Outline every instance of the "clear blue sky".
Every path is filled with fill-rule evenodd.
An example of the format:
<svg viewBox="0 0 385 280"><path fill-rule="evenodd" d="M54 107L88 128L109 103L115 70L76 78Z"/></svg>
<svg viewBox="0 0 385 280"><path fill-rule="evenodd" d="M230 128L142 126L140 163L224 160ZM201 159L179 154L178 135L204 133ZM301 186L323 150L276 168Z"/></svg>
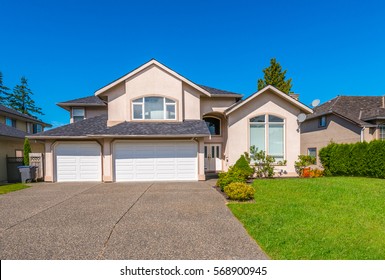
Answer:
<svg viewBox="0 0 385 280"><path fill-rule="evenodd" d="M99 88L153 58L161 62L194 82L218 88L241 93L247 96L256 91L257 79L263 77L262 69L268 66L270 58L275 57L288 72L287 76L293 78L293 91L300 93L300 100L307 104L317 98L324 102L338 95L385 95L385 1L329 1L266 1L199 1L145 1L87 1L77 0L55 1L40 1L0 0L0 69L3 73L5 85L12 88L23 75L27 77L36 102L45 111L44 121L57 125L69 122L69 114L54 104L58 102L91 95Z"/></svg>

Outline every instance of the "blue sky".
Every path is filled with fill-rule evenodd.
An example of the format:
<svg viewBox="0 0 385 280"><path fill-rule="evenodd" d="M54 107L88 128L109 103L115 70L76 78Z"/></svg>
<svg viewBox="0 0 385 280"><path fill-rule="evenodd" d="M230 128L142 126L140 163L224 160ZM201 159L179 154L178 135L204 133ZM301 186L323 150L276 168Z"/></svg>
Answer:
<svg viewBox="0 0 385 280"><path fill-rule="evenodd" d="M90 95L96 90L149 60L154 58L196 83L241 93L247 96L256 91L257 79L263 76L262 69L268 66L271 58L275 57L288 72L287 76L293 79L293 91L300 93L300 100L306 104L317 98L324 102L338 95L385 95L385 3L381 1L328 1L242 1L167 1L104 1L98 0L34 1L0 0L1 17L0 56L0 70L3 74L5 85L12 88L23 75L27 77L36 102L46 114L41 119L55 125L69 123L69 114L54 104L58 102Z"/></svg>

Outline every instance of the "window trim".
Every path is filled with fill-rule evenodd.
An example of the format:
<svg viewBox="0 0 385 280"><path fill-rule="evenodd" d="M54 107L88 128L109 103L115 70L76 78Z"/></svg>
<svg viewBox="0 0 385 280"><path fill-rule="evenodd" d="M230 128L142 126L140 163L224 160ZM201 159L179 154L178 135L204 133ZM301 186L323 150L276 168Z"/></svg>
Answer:
<svg viewBox="0 0 385 280"><path fill-rule="evenodd" d="M218 119L219 121L219 134L214 134L213 136L210 132L210 136L213 137L222 137L222 122L221 118L214 116L205 116L202 118L205 122L205 118L211 118Z"/></svg>
<svg viewBox="0 0 385 280"><path fill-rule="evenodd" d="M250 153L251 141L251 125L254 124L260 125L264 125L264 131L265 151L266 155L269 155L268 151L269 147L269 124L282 124L283 126L283 156L282 160L280 159L275 159L276 161L274 162L275 166L278 162L287 160L286 138L286 118L282 116L277 114L267 113L261 113L248 118L248 124L248 149ZM269 122L269 115L281 118L284 121L280 122ZM251 122L251 119L264 115L265 117L265 121L263 122Z"/></svg>
<svg viewBox="0 0 385 280"><path fill-rule="evenodd" d="M7 117L6 115L5 120L5 124L10 127L16 128L17 127L17 123L16 119L14 119L10 117ZM11 125L7 124L7 120L9 120L11 123Z"/></svg>
<svg viewBox="0 0 385 280"><path fill-rule="evenodd" d="M80 116L75 116L74 114L74 110L81 110L79 109L83 110L83 118L82 120L86 119L86 112L85 107L73 107L71 108L72 122L74 123L78 121L82 121L80 120L75 121L75 117L82 117Z"/></svg>
<svg viewBox="0 0 385 280"><path fill-rule="evenodd" d="M318 127L321 128L326 128L327 124L327 120L326 116L320 116L318 122ZM324 120L324 125L322 125L323 122L321 121Z"/></svg>
<svg viewBox="0 0 385 280"><path fill-rule="evenodd" d="M131 119L134 121L176 121L177 119L177 101L174 99L166 96L148 95L150 96L135 97L135 98L131 100ZM163 98L163 119L146 119L145 116L145 98ZM135 118L134 115L134 105L141 105L142 109L142 118ZM167 106L169 105L173 105L174 107L174 111L175 115L174 118L166 118L167 114ZM174 102L167 102L166 99L172 100ZM135 101L139 99L142 99L142 101Z"/></svg>

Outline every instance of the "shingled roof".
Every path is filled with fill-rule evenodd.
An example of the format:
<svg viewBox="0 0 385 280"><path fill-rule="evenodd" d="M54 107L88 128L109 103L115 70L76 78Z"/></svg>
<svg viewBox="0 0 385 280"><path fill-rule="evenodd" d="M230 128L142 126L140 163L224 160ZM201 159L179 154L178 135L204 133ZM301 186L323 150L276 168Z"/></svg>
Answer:
<svg viewBox="0 0 385 280"><path fill-rule="evenodd" d="M110 127L107 126L107 115L101 115L95 117L76 122L71 124L62 126L51 130L29 136L31 138L43 138L78 137L82 138L99 136L104 137L113 136L132 137L196 137L209 136L210 134L205 122L201 120L188 120L181 122L123 122Z"/></svg>
<svg viewBox="0 0 385 280"><path fill-rule="evenodd" d="M47 124L40 120L36 118L26 114L24 114L14 109L6 107L6 106L0 104L0 112L4 112L6 115L10 115L24 119L32 122L41 124L45 126L49 126L50 127L52 125ZM0 115L2 115L1 113Z"/></svg>
<svg viewBox="0 0 385 280"><path fill-rule="evenodd" d="M217 95L238 95L240 99L243 95L241 94L232 92L224 90L214 88L202 85L197 85L207 91L214 96Z"/></svg>
<svg viewBox="0 0 385 280"><path fill-rule="evenodd" d="M107 106L105 101L104 101L100 98L96 96L92 95L93 96L88 96L71 100L66 101L57 103L57 105L61 107L66 109L70 107L71 106Z"/></svg>
<svg viewBox="0 0 385 280"><path fill-rule="evenodd" d="M367 121L380 118L385 118L385 110L383 107L383 96L337 96L337 97L318 106L313 109L315 113L307 115L307 119L311 119L322 116L328 114L335 114L345 118L361 126L368 125L372 125Z"/></svg>
<svg viewBox="0 0 385 280"><path fill-rule="evenodd" d="M10 137L24 139L27 134L26 132L20 130L10 126L8 126L2 123L0 123L0 136Z"/></svg>

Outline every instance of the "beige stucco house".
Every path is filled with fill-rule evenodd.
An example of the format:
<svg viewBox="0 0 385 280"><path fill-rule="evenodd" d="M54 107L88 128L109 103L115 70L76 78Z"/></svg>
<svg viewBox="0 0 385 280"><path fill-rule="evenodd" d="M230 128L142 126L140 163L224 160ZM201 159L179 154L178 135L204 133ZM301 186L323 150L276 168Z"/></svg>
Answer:
<svg viewBox="0 0 385 280"><path fill-rule="evenodd" d="M301 137L298 128L297 116L301 113L311 114L312 110L295 99L271 86L266 87L243 100L240 94L196 84L155 60L152 60L96 91L94 95L57 104L70 112L70 124L28 137L45 142L45 181L151 181L174 180L205 180L207 173L227 170L244 152L249 151L251 145L255 145L280 161L286 160L287 164L283 166L276 166L277 170L294 175L294 162L299 154Z"/></svg>
<svg viewBox="0 0 385 280"><path fill-rule="evenodd" d="M337 143L344 143L369 142L376 139L385 139L385 103L384 96L338 96L314 108L314 113L307 115L306 119L301 125L301 154L307 154L317 157L317 164L320 165L318 154L320 149L332 142Z"/></svg>
<svg viewBox="0 0 385 280"><path fill-rule="evenodd" d="M8 180L13 181L7 177L10 170L7 170L7 158L23 157L23 148L25 136L31 134L38 133L44 131L44 128L50 125L28 115L19 112L15 110L2 105L0 105L0 182L7 182ZM44 144L39 141L31 141L31 148L34 153L44 153Z"/></svg>

